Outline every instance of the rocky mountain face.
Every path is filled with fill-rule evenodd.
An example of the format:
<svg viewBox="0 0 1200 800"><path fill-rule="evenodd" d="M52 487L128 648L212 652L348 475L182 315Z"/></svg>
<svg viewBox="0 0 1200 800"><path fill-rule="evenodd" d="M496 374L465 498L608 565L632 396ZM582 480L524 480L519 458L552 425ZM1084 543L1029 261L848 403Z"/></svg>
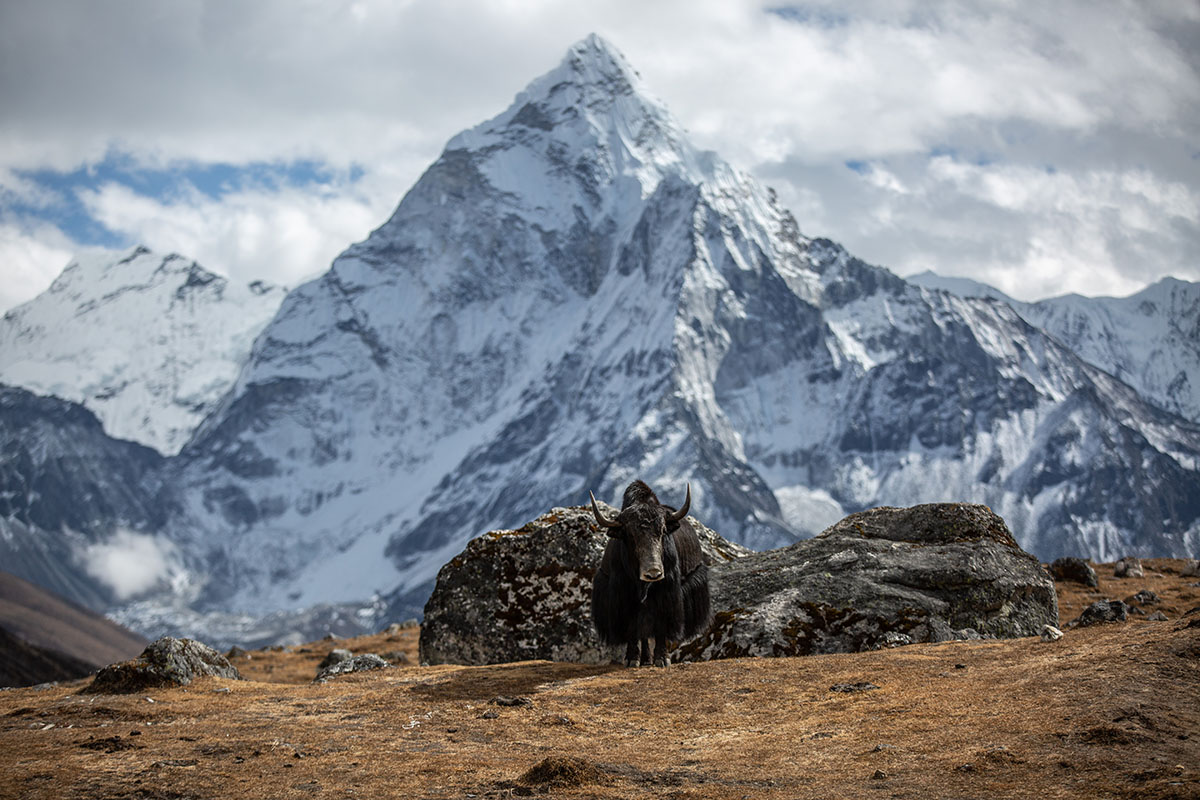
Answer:
<svg viewBox="0 0 1200 800"><path fill-rule="evenodd" d="M455 137L379 229L338 257L326 275L291 292L256 341L235 382L178 453L152 472L172 492L159 531L174 547L172 592L145 599L122 620L147 632L189 609L243 614L372 601L364 615L418 616L439 568L479 532L513 527L551 508L581 503L589 489L612 501L632 478L646 479L667 503L692 486L693 514L722 535L760 550L789 544L863 508L947 500L986 503L1007 520L1021 545L1039 556L1185 555L1200 550L1200 427L1152 403L1005 304L918 286L855 258L834 242L806 237L769 189L689 143L681 127L610 44L594 36L572 47L561 65L529 85L501 115Z"/></svg>
<svg viewBox="0 0 1200 800"><path fill-rule="evenodd" d="M1168 277L1131 296L1119 298L1070 295L1024 304L983 283L960 279L946 278L927 272L908 279L918 285L945 290L962 297L989 297L1009 304L1027 321L1051 334L1080 357L1135 388L1145 400L1193 422L1200 422L1200 284Z"/></svg>
<svg viewBox="0 0 1200 800"><path fill-rule="evenodd" d="M166 563L148 563L168 545L154 535L166 526L171 504L158 477L165 459L151 448L107 436L95 414L73 402L36 395L19 388L0 386L0 562L6 571L85 606L101 610L129 597L122 590L134 582L140 591L166 588Z"/></svg>
<svg viewBox="0 0 1200 800"><path fill-rule="evenodd" d="M7 312L0 321L0 382L83 404L99 417L110 437L135 441L169 455L175 454L231 386L247 356L254 337L275 313L286 291L258 282L239 286L177 254L160 256L141 246L117 255L95 255L74 260L42 295Z"/></svg>

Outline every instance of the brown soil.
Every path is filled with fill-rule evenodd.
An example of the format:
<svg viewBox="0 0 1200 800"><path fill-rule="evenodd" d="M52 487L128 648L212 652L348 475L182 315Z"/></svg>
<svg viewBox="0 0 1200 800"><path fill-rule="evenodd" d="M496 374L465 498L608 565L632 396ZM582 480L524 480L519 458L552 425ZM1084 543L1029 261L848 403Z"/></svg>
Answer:
<svg viewBox="0 0 1200 800"><path fill-rule="evenodd" d="M1111 567L1097 567L1103 581L1099 596L1071 583L1059 585L1064 624L1095 598L1125 599L1145 587L1159 594L1168 623L1142 619L1070 630L1058 643L1029 639L918 645L870 653L770 659L738 659L655 669L530 662L482 667L407 666L340 677L315 686L316 663L335 645L361 652L416 651L416 631L307 645L292 651L256 651L234 663L249 680L204 679L182 688L129 696L78 695L84 683L0 692L0 797L7 798L306 798L492 798L530 796L561 798L960 798L1200 798L1200 612L1184 615L1200 601L1200 589L1178 575L1180 562L1150 561L1145 579L1113 580ZM874 684L854 691L830 691L837 684Z"/></svg>

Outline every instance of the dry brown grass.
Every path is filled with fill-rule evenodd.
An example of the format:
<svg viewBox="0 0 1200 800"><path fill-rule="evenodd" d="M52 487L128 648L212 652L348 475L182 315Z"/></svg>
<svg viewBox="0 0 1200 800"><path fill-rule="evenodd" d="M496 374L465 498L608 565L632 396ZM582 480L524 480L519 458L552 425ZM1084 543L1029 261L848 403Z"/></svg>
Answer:
<svg viewBox="0 0 1200 800"><path fill-rule="evenodd" d="M326 651L337 644L361 652L408 648L415 656L415 633L312 644L295 653L259 651L237 665L250 681L206 679L187 687L132 696L78 696L79 685L0 692L0 797L127 798L448 798L532 796L579 798L1131 797L1200 797L1200 630L1178 617L1196 603L1196 589L1177 576L1177 562L1153 562L1146 579L1114 581L1106 596L1123 598L1147 587L1162 595L1170 622L1135 621L1072 631L1055 644L1034 639L920 645L873 653L774 659L747 659L635 669L532 662L482 667L410 666L337 678L321 686L309 683ZM1061 586L1064 622L1090 600L1083 587ZM866 681L879 689L835 694L831 685ZM494 705L496 696L529 698L529 705Z"/></svg>

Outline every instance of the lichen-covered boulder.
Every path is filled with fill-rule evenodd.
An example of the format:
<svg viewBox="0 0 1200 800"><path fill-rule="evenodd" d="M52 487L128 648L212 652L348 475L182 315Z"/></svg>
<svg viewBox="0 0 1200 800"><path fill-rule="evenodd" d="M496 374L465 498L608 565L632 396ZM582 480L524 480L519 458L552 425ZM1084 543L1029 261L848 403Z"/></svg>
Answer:
<svg viewBox="0 0 1200 800"><path fill-rule="evenodd" d="M1092 566L1085 560L1073 557L1066 557L1055 560L1050 566L1049 570L1052 577L1058 581L1073 581L1093 588L1098 586L1098 578Z"/></svg>
<svg viewBox="0 0 1200 800"><path fill-rule="evenodd" d="M162 637L149 645L138 658L105 667L98 672L92 683L83 689L82 693L115 694L135 693L150 689L188 685L195 677L212 676L241 680L240 673L222 654L205 644L189 639Z"/></svg>
<svg viewBox="0 0 1200 800"><path fill-rule="evenodd" d="M601 644L590 621L591 583L608 537L597 525L590 507L556 508L517 530L491 531L470 541L465 550L440 569L435 587L426 605L420 637L421 663L489 664L538 659L608 664L616 651ZM749 553L748 549L729 542L691 518L709 564L721 563ZM600 503L606 513L615 515L616 510Z"/></svg>
<svg viewBox="0 0 1200 800"><path fill-rule="evenodd" d="M675 658L698 660L744 656L780 656L859 651L916 642L935 642L959 638L1032 636L1058 621L1055 585L1035 558L1019 548L1003 520L983 505L943 503L904 508L877 508L848 516L813 539L717 565L710 571L715 619L709 631L681 647Z"/></svg>

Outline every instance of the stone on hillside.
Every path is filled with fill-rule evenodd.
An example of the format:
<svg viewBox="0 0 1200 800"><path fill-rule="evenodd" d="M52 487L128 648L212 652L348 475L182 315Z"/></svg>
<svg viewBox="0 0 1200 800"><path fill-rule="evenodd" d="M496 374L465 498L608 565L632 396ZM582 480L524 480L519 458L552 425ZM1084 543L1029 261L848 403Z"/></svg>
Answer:
<svg viewBox="0 0 1200 800"><path fill-rule="evenodd" d="M1129 606L1120 600L1105 600L1095 602L1083 611L1081 615L1067 624L1072 627L1083 627L1106 622L1123 622L1128 618Z"/></svg>
<svg viewBox="0 0 1200 800"><path fill-rule="evenodd" d="M608 536L598 527L590 507L555 508L517 530L492 531L470 541L464 551L441 568L434 590L427 603L419 640L421 663L489 664L538 659L608 664L614 652L600 643L590 619L590 596L593 577ZM694 524L709 565L746 555L750 550L729 542L689 517ZM613 507L598 503L606 513L615 514Z"/></svg>
<svg viewBox="0 0 1200 800"><path fill-rule="evenodd" d="M1002 520L982 505L942 504L903 509L883 508L851 515L816 538L766 553L750 553L697 524L710 566L715 622L713 628L675 650L672 661L741 656L849 652L927 641L1037 635L1045 624L1057 624L1057 603L1053 584L1036 560L1019 548ZM606 540L587 507L554 510L517 531L495 531L475 539L439 573L437 585L427 605L420 646L422 662L482 664L534 659L608 663L620 654L600 644L590 621L590 585Z"/></svg>
<svg viewBox="0 0 1200 800"><path fill-rule="evenodd" d="M392 666L387 661L375 654L362 654L339 660L319 670L313 682L322 683L331 678L339 675L385 668Z"/></svg>
<svg viewBox="0 0 1200 800"><path fill-rule="evenodd" d="M351 658L353 654L350 650L343 648L335 648L330 650L323 660L319 663L318 668L319 671L345 660Z"/></svg>
<svg viewBox="0 0 1200 800"><path fill-rule="evenodd" d="M1200 576L1200 560L1192 559L1187 561L1186 561L1181 571L1181 577L1196 577Z"/></svg>
<svg viewBox="0 0 1200 800"><path fill-rule="evenodd" d="M1063 638L1064 634L1061 629L1049 624L1045 624L1042 629L1040 636L1043 641L1050 642L1057 641Z"/></svg>
<svg viewBox="0 0 1200 800"><path fill-rule="evenodd" d="M1085 560L1078 558L1059 558L1050 565L1050 574L1056 581L1072 581L1091 587L1098 587L1098 578L1092 566Z"/></svg>
<svg viewBox="0 0 1200 800"><path fill-rule="evenodd" d="M240 674L223 655L207 645L194 640L163 637L147 646L138 658L105 667L99 671L91 684L81 691L85 693L120 694L141 692L148 689L188 685L195 677L212 676L241 680Z"/></svg>
<svg viewBox="0 0 1200 800"><path fill-rule="evenodd" d="M984 505L944 503L902 508L879 508L852 514L814 538L781 549L755 554L712 568L711 578L715 620L710 630L680 647L678 658L694 660L747 656L784 656L880 649L905 637L912 642L934 642L983 636L1001 638L1039 635L1044 625L1058 623L1055 588L1038 561L1019 547L1003 520Z"/></svg>
<svg viewBox="0 0 1200 800"><path fill-rule="evenodd" d="M1134 557L1125 557L1116 562L1114 569L1114 577L1119 578L1137 578L1144 577L1144 570L1140 560Z"/></svg>

